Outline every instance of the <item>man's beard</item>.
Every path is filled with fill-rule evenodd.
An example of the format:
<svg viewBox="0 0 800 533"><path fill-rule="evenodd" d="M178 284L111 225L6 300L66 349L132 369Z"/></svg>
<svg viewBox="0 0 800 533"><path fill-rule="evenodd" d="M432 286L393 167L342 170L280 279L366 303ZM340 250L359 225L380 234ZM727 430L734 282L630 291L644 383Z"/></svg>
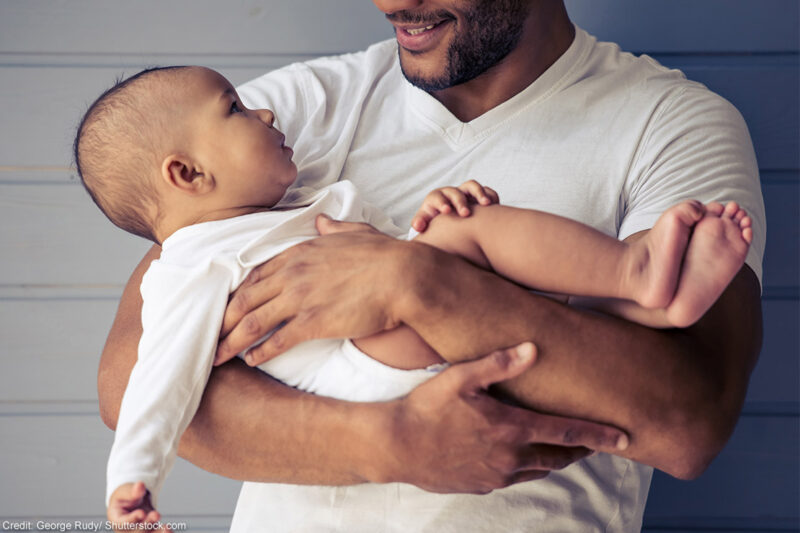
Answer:
<svg viewBox="0 0 800 533"><path fill-rule="evenodd" d="M400 54L401 69L408 82L423 90L430 92L445 89L474 79L504 59L519 43L527 14L526 2L522 0L475 0L473 5L464 12L463 22L468 26L456 32L447 51L447 63L439 76L427 77L407 71ZM413 15L407 18L413 20Z"/></svg>

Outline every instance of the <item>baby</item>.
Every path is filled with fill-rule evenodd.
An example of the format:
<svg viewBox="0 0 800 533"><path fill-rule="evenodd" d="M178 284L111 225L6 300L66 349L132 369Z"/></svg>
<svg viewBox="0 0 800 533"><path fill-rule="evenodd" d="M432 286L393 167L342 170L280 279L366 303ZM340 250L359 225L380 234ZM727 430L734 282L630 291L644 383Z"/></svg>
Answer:
<svg viewBox="0 0 800 533"><path fill-rule="evenodd" d="M320 214L347 221L364 221L393 236L403 235L385 215L359 200L356 189L346 181L316 191L293 187L298 172L282 133L274 127L272 111L246 109L231 84L217 72L201 67L169 67L144 71L114 86L92 105L79 126L74 152L80 177L95 202L115 225L161 244L161 257L152 263L141 284L143 331L137 361L124 396L108 467L107 516L116 523L154 523L160 518L155 509L157 496L175 457L178 440L195 414L212 365L227 298L254 267L299 242L316 237L315 220ZM459 255L478 266L537 290L594 298L595 305L620 316L654 327L686 327L699 319L716 300L743 264L752 235L749 217L736 205L687 201L668 209L645 236L623 243L576 222L547 213L501 206L495 191L471 181L459 187L448 187L430 192L412 223L419 241ZM303 343L259 367L288 384L314 393L356 401L398 398L437 373L443 361L410 327L358 340L324 339ZM403 360L404 354L415 354L413 361Z"/></svg>

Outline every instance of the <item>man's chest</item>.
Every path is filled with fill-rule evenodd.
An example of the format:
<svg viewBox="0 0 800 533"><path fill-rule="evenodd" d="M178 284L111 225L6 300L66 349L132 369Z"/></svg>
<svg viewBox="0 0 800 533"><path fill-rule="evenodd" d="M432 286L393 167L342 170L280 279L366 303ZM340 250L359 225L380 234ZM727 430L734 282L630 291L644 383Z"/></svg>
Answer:
<svg viewBox="0 0 800 533"><path fill-rule="evenodd" d="M609 149L607 137L590 128L552 127L550 123L520 120L497 128L459 145L428 124L408 122L363 129L356 135L340 178L353 181L368 202L384 209L401 227L405 227L427 193L434 188L459 184L472 178L498 191L502 204L542 210L578 220L615 235L620 215L621 197L635 143L631 140L625 149Z"/></svg>

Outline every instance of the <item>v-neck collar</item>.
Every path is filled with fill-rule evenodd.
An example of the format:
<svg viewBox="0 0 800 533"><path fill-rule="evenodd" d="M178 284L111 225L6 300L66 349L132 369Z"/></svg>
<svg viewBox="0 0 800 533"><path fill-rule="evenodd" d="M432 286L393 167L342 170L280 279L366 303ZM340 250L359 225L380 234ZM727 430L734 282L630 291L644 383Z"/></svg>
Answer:
<svg viewBox="0 0 800 533"><path fill-rule="evenodd" d="M466 147L490 134L504 123L529 106L537 104L560 90L570 79L569 74L583 62L591 49L591 45L594 38L576 26L574 39L568 49L543 73L532 83L515 96L468 122L463 122L453 115L446 107L430 94L414 86L403 77L408 105L423 121L442 134L443 139L455 150Z"/></svg>

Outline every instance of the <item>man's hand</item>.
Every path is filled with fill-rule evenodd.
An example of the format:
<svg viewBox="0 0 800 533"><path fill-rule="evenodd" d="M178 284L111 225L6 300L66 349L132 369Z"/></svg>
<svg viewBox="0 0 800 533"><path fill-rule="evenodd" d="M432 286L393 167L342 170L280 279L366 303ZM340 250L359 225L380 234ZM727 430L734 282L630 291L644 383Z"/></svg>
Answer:
<svg viewBox="0 0 800 533"><path fill-rule="evenodd" d="M285 324L262 344L249 350L245 360L252 366L264 362L305 340L320 338L353 338L362 337L397 327L400 323L392 314L396 301L402 292L401 281L406 278L400 270L406 256L405 243L383 234L365 224L338 223L321 216L317 220L317 228L323 236L295 246L253 270L243 284L234 292L224 316L221 337L215 360L217 365L230 359L280 325Z"/></svg>
<svg viewBox="0 0 800 533"><path fill-rule="evenodd" d="M530 343L525 343L515 348L498 351L476 361L456 365L419 387L395 404L396 410L392 425L388 430L392 440L387 450L394 468L388 472L385 481L405 481L432 492L458 492L485 493L520 482L545 477L550 471L561 469L591 454L593 450L618 453L628 446L628 437L616 428L579 420L546 415L502 403L486 393L489 385L516 377L529 368L535 359L535 347Z"/></svg>

